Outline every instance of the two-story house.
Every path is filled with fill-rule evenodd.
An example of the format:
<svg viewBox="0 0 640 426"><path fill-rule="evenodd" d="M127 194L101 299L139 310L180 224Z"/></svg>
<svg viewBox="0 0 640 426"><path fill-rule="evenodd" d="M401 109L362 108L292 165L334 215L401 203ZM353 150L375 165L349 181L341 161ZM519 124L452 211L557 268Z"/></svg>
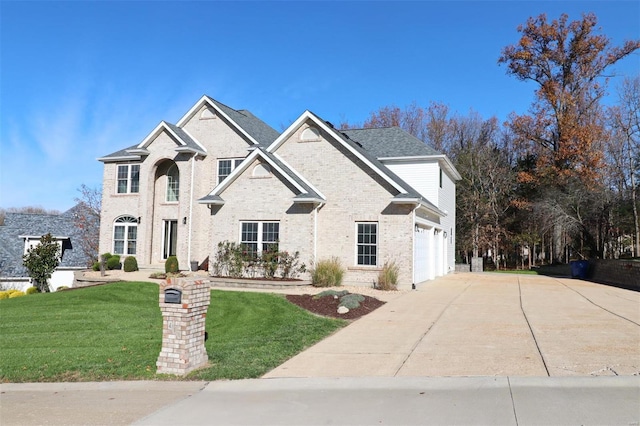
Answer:
<svg viewBox="0 0 640 426"><path fill-rule="evenodd" d="M100 158L104 166L100 251L135 256L141 265L160 265L169 255L176 255L181 265L213 259L219 241L235 241L260 252L267 244L278 243L279 249L300 253L302 261L310 265L317 260L338 257L346 268L345 284L372 284L385 261L395 261L400 267L400 287L408 288L412 285L453 271L455 246L455 181L461 177L447 158L399 128L339 130L309 111L305 112L280 135L246 110L235 110L204 95L175 125L163 121L139 144Z"/></svg>

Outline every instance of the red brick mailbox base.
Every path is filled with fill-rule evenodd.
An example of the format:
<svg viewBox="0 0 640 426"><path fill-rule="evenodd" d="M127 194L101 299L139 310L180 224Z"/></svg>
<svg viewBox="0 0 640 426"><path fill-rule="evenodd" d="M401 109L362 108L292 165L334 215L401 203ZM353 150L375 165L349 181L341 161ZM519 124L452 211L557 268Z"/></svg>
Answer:
<svg viewBox="0 0 640 426"><path fill-rule="evenodd" d="M169 278L160 287L159 303L163 318L163 331L162 348L157 361L157 373L166 374L184 375L207 364L208 358L204 344L205 338L205 326L206 314L210 301L210 286L208 282L192 278Z"/></svg>

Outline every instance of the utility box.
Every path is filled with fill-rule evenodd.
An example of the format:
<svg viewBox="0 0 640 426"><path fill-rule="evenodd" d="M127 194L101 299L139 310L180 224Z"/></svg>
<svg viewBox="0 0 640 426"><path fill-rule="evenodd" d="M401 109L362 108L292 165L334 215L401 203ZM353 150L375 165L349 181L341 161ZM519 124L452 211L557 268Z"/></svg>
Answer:
<svg viewBox="0 0 640 426"><path fill-rule="evenodd" d="M157 361L157 373L164 374L184 375L207 364L208 358L204 344L205 340L205 328L206 314L210 301L210 287L209 283L200 279L190 278L169 278L159 287L159 303L163 318L163 329L162 348Z"/></svg>

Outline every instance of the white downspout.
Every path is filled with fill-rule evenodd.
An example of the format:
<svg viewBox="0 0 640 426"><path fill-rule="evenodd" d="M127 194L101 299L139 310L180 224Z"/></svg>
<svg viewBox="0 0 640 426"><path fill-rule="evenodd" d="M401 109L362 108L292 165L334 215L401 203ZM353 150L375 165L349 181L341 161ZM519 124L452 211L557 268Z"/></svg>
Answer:
<svg viewBox="0 0 640 426"><path fill-rule="evenodd" d="M415 205L417 206L412 210L412 226L411 230L412 234L412 286L414 289L416 281L415 274L416 276L416 230L415 232L416 224L416 212L419 206Z"/></svg>
<svg viewBox="0 0 640 426"><path fill-rule="evenodd" d="M314 210L314 222L313 243L313 264L316 265L317 263L317 218L319 209L325 204L321 202L321 203L318 204Z"/></svg>
<svg viewBox="0 0 640 426"><path fill-rule="evenodd" d="M188 228L188 257L187 261L190 266L191 260L191 252L192 228L193 206L194 183L195 165L195 160L196 154L194 154L192 158L191 165L191 172L190 195L189 211Z"/></svg>

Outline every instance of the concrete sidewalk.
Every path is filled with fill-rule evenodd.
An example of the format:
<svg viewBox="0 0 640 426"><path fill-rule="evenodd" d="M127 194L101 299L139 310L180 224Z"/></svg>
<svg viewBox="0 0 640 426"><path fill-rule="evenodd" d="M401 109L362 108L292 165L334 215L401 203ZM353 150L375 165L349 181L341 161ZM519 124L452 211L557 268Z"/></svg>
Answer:
<svg viewBox="0 0 640 426"><path fill-rule="evenodd" d="M266 378L284 377L439 376L569 376L640 375L640 293L578 280L511 274L469 274L452 274L420 285L417 291L404 294L305 351L267 374Z"/></svg>
<svg viewBox="0 0 640 426"><path fill-rule="evenodd" d="M286 379L252 380L211 383L200 393L159 411L135 423L141 425L346 425L549 425L637 425L640 421L640 377L550 378L405 378Z"/></svg>
<svg viewBox="0 0 640 426"><path fill-rule="evenodd" d="M620 377L556 377L552 378L524 377L424 378L398 377L294 379L266 379L210 382L148 382L0 384L0 425L123 425L128 424L153 425L371 425L375 424L410 425L549 425L553 424L598 425L640 425L640 376Z"/></svg>

